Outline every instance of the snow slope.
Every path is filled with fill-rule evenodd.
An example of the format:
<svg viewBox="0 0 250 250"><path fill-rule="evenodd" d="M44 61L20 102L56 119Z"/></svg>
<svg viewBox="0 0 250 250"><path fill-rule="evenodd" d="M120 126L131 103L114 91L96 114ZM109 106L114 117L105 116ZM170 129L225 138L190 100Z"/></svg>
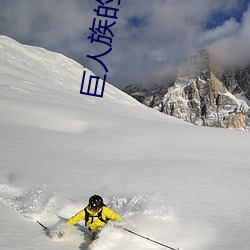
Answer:
<svg viewBox="0 0 250 250"><path fill-rule="evenodd" d="M250 136L248 132L199 127L193 126L162 114L144 106L107 83L103 99L79 94L82 75L84 68L75 62L61 55L39 48L22 45L7 37L0 35L0 200L1 224L0 249L47 249L134 250L141 249L145 250L162 249L161 247L109 225L103 230L98 240L91 244L89 240L84 234L85 229L83 223L69 229L63 239L50 239L36 222L38 220L53 228L59 220L58 215L68 218L84 207L87 203L89 196L96 193L102 195L107 205L113 209L123 217L122 226L172 247L180 247L186 250L209 250L216 249L225 250L250 250L250 200L250 182L249 149Z"/></svg>

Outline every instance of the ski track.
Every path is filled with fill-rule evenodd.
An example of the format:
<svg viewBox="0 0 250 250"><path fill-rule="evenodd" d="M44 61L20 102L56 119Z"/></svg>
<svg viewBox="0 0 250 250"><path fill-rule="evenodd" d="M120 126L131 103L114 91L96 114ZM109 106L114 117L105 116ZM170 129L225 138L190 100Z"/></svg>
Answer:
<svg viewBox="0 0 250 250"><path fill-rule="evenodd" d="M81 203L73 202L65 199L63 192L51 193L46 185L28 190L23 190L13 186L9 183L0 183L0 201L9 208L18 212L22 216L35 222L38 220L45 223L50 230L50 237L57 241L61 241L72 247L78 245L81 250L96 250L101 249L103 250L124 248L123 241L128 242L126 249L143 249L145 250L162 249L162 247L156 244L114 227L111 223L104 228L100 234L98 239L91 243L83 222L67 230L63 238L59 239L56 237L57 233L65 224L65 220L58 218L57 214L60 214L67 218L74 214L78 210L83 208ZM184 249L192 249L195 245L195 250L199 244L204 244L204 239L197 240L197 234L199 237L199 227L195 230L190 230L190 225L187 227L184 223L179 220L179 216L175 214L172 208L164 206L164 197L160 195L142 195L128 198L107 197L108 202L107 205L119 213L123 218L122 226L138 233L144 236L176 248L186 246ZM185 239L189 239L187 243Z"/></svg>

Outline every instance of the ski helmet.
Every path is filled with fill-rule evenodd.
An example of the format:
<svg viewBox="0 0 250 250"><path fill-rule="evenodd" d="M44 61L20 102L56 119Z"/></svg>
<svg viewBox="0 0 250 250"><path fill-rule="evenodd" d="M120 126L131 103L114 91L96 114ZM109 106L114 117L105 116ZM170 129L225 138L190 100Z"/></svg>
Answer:
<svg viewBox="0 0 250 250"><path fill-rule="evenodd" d="M91 196L89 200L89 204L90 208L94 210L98 210L104 206L103 200L101 196L97 195L92 195L94 196Z"/></svg>

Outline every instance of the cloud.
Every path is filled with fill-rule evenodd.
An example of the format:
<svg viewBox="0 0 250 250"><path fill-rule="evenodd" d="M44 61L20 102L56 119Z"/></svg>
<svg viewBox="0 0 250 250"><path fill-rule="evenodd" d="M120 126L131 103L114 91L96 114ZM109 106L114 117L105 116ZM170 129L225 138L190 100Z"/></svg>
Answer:
<svg viewBox="0 0 250 250"><path fill-rule="evenodd" d="M36 45L62 52L69 55L73 52L73 54L80 50L85 48L83 37L88 30L88 28L91 22L91 16L89 8L92 8L92 1L87 1L83 4L79 1L74 0L70 1L64 0L48 0L40 1L24 0L20 1L16 0L13 1L3 0L0 3L0 33L8 35L22 42Z"/></svg>
<svg viewBox="0 0 250 250"><path fill-rule="evenodd" d="M233 34L237 33L240 27L240 25L233 17L228 20L224 21L224 23L220 26L216 26L218 27L208 30L204 31L204 33L201 37L200 42L202 44L210 44L216 41L220 40Z"/></svg>
<svg viewBox="0 0 250 250"><path fill-rule="evenodd" d="M210 46L217 55L226 61L230 60L227 49L235 48L241 44L240 55L247 54L245 50L249 50L248 43L250 34L249 29L249 12L246 13L241 21L233 15L242 8L238 0L199 0L153 0L122 0L119 9L117 23L112 29L114 34L111 53L102 58L109 70L107 77L108 81L118 87L122 88L131 83L142 83L148 87L159 80L164 81L175 66L182 60L204 46ZM89 30L95 16L93 9L99 5L95 0L46 0L40 1L26 0L18 1L0 0L0 33L11 36L21 42L37 45L62 53L76 60L100 75L104 73L103 69L97 62L86 57L87 54L94 55L107 50L107 45L92 43L87 38L92 34ZM219 15L225 19L221 24L216 19ZM208 24L213 23L213 29L208 29ZM116 0L114 0L113 6L117 6Z"/></svg>
<svg viewBox="0 0 250 250"><path fill-rule="evenodd" d="M237 1L213 1L215 0L207 1L185 0L187 1L144 1L144 8L135 7L130 15L139 19L145 18L142 26L137 27L124 25L123 32L119 34L118 41L122 41L119 47L120 51L126 51L123 56L124 61L121 61L119 67L122 74L120 78L128 81L130 77L135 82L141 82L150 85L155 81L162 80L169 78L167 72L171 72L171 69L182 60L196 51L226 37L233 32L237 32L242 26L233 18L224 21L224 24L212 30L206 30L207 23L210 22L215 12L220 13L226 16L230 16L237 7ZM122 14L127 15L131 11L125 10ZM135 1L136 4L142 1ZM126 17L122 17L126 22Z"/></svg>
<svg viewBox="0 0 250 250"><path fill-rule="evenodd" d="M226 36L213 42L210 46L210 50L213 54L217 62L227 67L233 67L238 66L242 67L246 66L250 64L250 55L249 57L250 45L249 41L250 39L250 9L244 13L241 23L238 23L238 28L233 31Z"/></svg>

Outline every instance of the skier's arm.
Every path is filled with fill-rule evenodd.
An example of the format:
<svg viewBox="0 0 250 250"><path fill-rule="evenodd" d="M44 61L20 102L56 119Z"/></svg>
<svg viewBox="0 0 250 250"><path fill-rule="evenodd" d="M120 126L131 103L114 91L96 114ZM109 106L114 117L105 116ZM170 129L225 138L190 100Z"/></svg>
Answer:
<svg viewBox="0 0 250 250"><path fill-rule="evenodd" d="M112 210L106 207L105 208L105 216L106 218L111 220L114 221L121 222L122 218Z"/></svg>
<svg viewBox="0 0 250 250"><path fill-rule="evenodd" d="M80 221L80 220L84 220L85 216L85 212L86 211L82 210L80 211L69 219L67 222L67 224L73 225Z"/></svg>

